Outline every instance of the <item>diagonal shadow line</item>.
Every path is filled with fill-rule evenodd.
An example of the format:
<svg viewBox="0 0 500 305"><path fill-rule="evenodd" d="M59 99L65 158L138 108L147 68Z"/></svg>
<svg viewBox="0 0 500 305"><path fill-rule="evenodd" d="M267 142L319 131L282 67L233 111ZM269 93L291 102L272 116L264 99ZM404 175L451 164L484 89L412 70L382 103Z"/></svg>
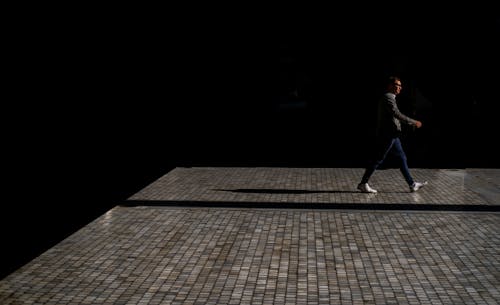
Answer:
<svg viewBox="0 0 500 305"><path fill-rule="evenodd" d="M239 189L211 189L214 191L221 191L237 193L252 193L275 194L300 194L321 193L355 193L355 191L347 191L333 190L329 191L319 190L312 190L290 189L250 189L241 188Z"/></svg>
<svg viewBox="0 0 500 305"><path fill-rule="evenodd" d="M128 199L118 204L125 207L144 206L163 206L186 207L209 207L232 208L277 208L300 209L337 209L360 210L392 210L415 211L434 211L489 212L500 212L500 206L484 205L441 204L417 204L399 203L395 204L377 203L324 203L290 202L264 202L242 201L209 201L187 200L132 200Z"/></svg>
<svg viewBox="0 0 500 305"><path fill-rule="evenodd" d="M260 194L258 193L267 194L302 194L325 193L354 193L361 194L361 191L343 190L313 190L291 189L243 189L210 189L216 191L221 191L237 193L255 193ZM386 193L409 193L407 192L383 192Z"/></svg>

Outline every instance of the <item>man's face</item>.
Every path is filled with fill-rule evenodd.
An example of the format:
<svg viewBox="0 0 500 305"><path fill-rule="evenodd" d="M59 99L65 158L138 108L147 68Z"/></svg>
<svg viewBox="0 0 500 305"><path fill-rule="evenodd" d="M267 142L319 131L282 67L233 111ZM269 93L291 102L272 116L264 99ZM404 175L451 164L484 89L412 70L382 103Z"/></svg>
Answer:
<svg viewBox="0 0 500 305"><path fill-rule="evenodd" d="M394 92L397 96L401 91L401 90L403 87L401 85L401 81L398 81L398 80L394 82Z"/></svg>
<svg viewBox="0 0 500 305"><path fill-rule="evenodd" d="M395 94L396 95L397 95L401 92L402 88L402 86L401 81L397 80L391 85L391 92Z"/></svg>

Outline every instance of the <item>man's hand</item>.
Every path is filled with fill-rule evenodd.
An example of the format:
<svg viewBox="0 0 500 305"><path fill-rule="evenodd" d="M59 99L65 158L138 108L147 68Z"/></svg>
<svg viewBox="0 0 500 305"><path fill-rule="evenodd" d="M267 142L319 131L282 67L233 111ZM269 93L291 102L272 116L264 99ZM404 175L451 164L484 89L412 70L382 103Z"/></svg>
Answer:
<svg viewBox="0 0 500 305"><path fill-rule="evenodd" d="M419 128L422 126L422 122L420 121L416 121L415 125L418 129Z"/></svg>

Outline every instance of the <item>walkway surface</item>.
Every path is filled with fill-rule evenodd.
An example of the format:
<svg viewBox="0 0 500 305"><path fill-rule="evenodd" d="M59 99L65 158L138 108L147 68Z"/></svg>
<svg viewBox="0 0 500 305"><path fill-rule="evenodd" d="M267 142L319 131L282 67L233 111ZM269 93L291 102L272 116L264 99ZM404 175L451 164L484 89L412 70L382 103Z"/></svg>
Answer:
<svg viewBox="0 0 500 305"><path fill-rule="evenodd" d="M497 208L500 204L500 169L412 169L416 180L428 180L430 184L416 193L410 193L400 173L393 169L376 171L370 183L380 191L375 195L358 193L355 187L363 170L345 168L176 168L16 271L0 281L0 304L386 304L500 304L500 215ZM467 210L451 210L446 206L467 206Z"/></svg>
<svg viewBox="0 0 500 305"><path fill-rule="evenodd" d="M363 169L355 168L267 168L263 167L241 168L204 168L176 168L130 198L130 200L144 204L148 202L166 204L170 202L178 203L195 202L208 202L213 204L218 202L243 203L263 203L267 206L277 206L276 203L284 203L283 207L295 207L294 203L308 203L315 206L321 203L323 207L336 207L340 204L353 208L363 204L377 204L377 208L385 208L384 205L400 205L404 208L411 208L416 205L440 206L444 205L465 206L486 206L490 209L500 204L500 170L490 169L413 169L412 174L415 180L432 182L421 192L411 193L399 170L393 169L379 170L372 177L370 184L380 192L376 194L361 194L356 188L363 173Z"/></svg>

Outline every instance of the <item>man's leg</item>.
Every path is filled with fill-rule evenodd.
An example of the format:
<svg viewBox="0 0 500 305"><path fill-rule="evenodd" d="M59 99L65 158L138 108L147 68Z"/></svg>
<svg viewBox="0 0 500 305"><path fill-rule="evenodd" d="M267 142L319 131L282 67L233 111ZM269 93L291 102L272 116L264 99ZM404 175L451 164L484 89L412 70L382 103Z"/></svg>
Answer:
<svg viewBox="0 0 500 305"><path fill-rule="evenodd" d="M390 139L378 139L375 157L371 164L366 167L364 174L361 180L360 184L364 184L368 182L371 176L380 165L385 159L388 153L392 148L394 143L394 139L388 138Z"/></svg>
<svg viewBox="0 0 500 305"><path fill-rule="evenodd" d="M407 163L407 158L405 153L402 147L402 145L399 138L395 138L393 142L393 145L395 152L399 158L401 163L400 164L400 170L409 186L411 187L414 183L414 181L410 173Z"/></svg>

